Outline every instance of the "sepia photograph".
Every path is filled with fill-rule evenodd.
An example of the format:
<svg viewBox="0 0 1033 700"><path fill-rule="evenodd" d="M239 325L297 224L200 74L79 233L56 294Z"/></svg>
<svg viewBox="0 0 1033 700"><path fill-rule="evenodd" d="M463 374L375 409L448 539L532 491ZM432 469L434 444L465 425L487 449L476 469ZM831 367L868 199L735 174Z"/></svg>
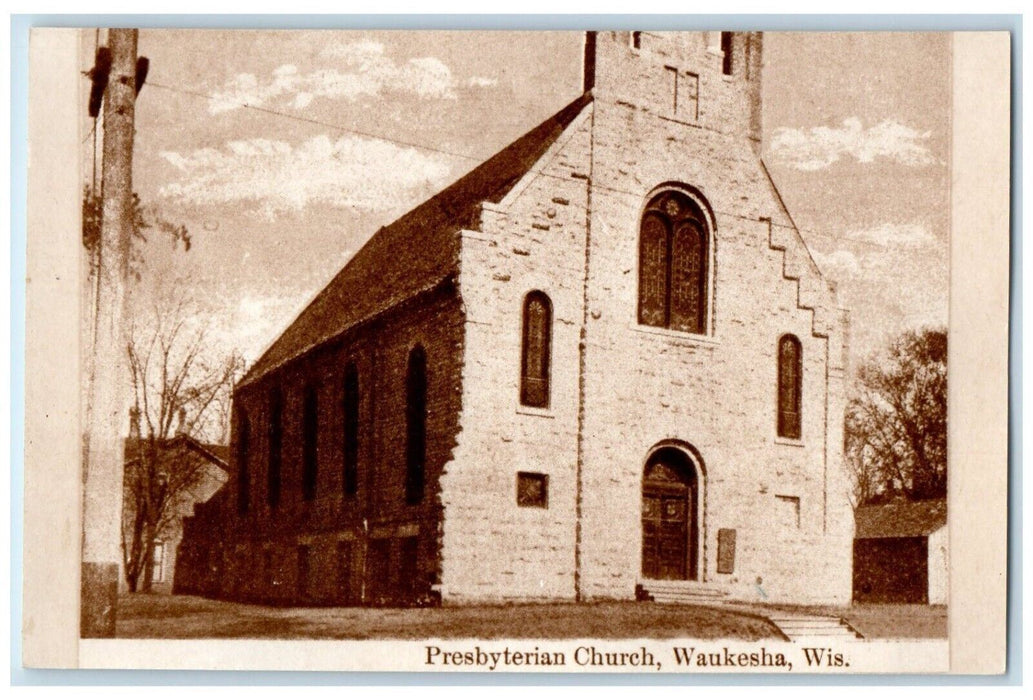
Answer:
<svg viewBox="0 0 1033 700"><path fill-rule="evenodd" d="M78 132L77 401L81 484L78 639L143 654L126 667L146 667L162 644L272 641L408 645L397 665L367 665L355 656L325 662L341 670L511 671L948 672L954 460L948 449L948 357L953 355L952 238L956 34L946 32L244 30L91 28L69 30Z"/></svg>

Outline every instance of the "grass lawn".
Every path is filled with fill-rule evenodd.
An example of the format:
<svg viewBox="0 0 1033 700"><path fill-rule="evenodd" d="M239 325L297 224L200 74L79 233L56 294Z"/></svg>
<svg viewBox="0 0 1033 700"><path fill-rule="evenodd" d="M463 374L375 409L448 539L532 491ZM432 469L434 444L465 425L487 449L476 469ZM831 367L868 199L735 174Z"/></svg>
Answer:
<svg viewBox="0 0 1033 700"><path fill-rule="evenodd" d="M856 604L848 607L758 606L756 611L773 613L780 610L842 617L867 639L947 639L948 633L947 610L945 606L935 606L912 604Z"/></svg>
<svg viewBox="0 0 1033 700"><path fill-rule="evenodd" d="M947 610L945 606L907 605L901 604L861 604L852 607L843 614L851 625L867 638L876 639L948 638Z"/></svg>
<svg viewBox="0 0 1033 700"><path fill-rule="evenodd" d="M330 639L523 638L539 639L594 638L643 638L664 639L685 637L703 639L735 638L745 640L782 639L775 627L767 620L747 613L704 607L631 602L488 605L414 609L326 608L279 608L218 601L198 597L149 594L130 594L120 597L116 636L124 638L314 638Z"/></svg>

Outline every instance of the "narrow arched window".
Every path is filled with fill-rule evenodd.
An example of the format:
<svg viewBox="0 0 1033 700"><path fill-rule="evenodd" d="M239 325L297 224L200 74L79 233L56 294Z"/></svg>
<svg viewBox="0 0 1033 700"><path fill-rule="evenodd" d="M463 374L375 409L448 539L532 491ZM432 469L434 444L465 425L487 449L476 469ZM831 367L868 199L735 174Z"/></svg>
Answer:
<svg viewBox="0 0 1033 700"><path fill-rule="evenodd" d="M802 350L800 342L794 335L787 334L780 337L778 349L778 417L777 422L778 436L798 440L801 436Z"/></svg>
<svg viewBox="0 0 1033 700"><path fill-rule="evenodd" d="M540 291L531 291L525 298L523 312L520 400L523 405L543 408L549 406L550 390L550 366L552 315L551 301L547 295Z"/></svg>
<svg viewBox="0 0 1033 700"><path fill-rule="evenodd" d="M244 411L240 411L238 415L238 428L236 446L237 490L237 505L239 514L244 515L248 513L250 502L250 478L249 467L250 435L250 425L248 417Z"/></svg>
<svg viewBox="0 0 1033 700"><path fill-rule="evenodd" d="M280 504L282 453L282 436L283 396L280 388L275 388L270 391L269 398L268 448L267 479L267 502L269 506L275 508Z"/></svg>
<svg viewBox="0 0 1033 700"><path fill-rule="evenodd" d="M420 503L424 495L426 438L427 399L426 355L422 346L415 346L409 355L406 377L406 465L405 498L408 504Z"/></svg>
<svg viewBox="0 0 1033 700"><path fill-rule="evenodd" d="M706 332L708 245L708 230L705 217L700 209L688 196L676 191L667 191L653 198L646 207L640 227L638 320L641 324L700 334Z"/></svg>
<svg viewBox="0 0 1033 700"><path fill-rule="evenodd" d="M354 364L349 364L345 370L342 404L343 424L343 443L342 448L343 456L342 483L345 496L354 496L357 492L358 481L359 429L359 381L358 372Z"/></svg>
<svg viewBox="0 0 1033 700"><path fill-rule="evenodd" d="M318 477L318 392L316 386L310 385L305 388L302 415L302 456L303 460L302 481L302 494L304 500L313 500L316 496Z"/></svg>

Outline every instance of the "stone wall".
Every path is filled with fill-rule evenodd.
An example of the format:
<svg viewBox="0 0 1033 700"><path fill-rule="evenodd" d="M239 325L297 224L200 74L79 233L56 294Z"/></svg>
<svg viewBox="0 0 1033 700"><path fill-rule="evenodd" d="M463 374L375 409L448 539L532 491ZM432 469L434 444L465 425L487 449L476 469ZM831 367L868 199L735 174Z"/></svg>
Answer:
<svg viewBox="0 0 1033 700"><path fill-rule="evenodd" d="M222 595L279 602L378 601L367 588L384 575L407 570L402 551L418 539L415 577L422 592L435 582L444 602L632 598L641 576L643 467L657 444L681 445L694 456L702 505L698 524L701 583L740 597L790 602L846 602L850 600L852 518L841 461L846 316L806 249L758 156L760 36L735 34L732 75L723 75L719 32L641 35L636 49L629 32L602 32L597 35L594 99L500 202L483 204L478 226L461 233L457 289L418 297L397 313L238 391L237 402L252 422L252 509L245 518L223 516L232 525L222 553ZM697 201L709 219L707 332L692 335L637 323L638 227L646 201L664 187L676 187ZM407 353L416 341L425 344L430 367L427 497L419 507L404 505L404 376ZM544 409L520 405L522 305L528 292L547 293L553 306L550 401ZM375 378L364 394L359 492L352 500L341 496L339 402L344 364L351 358L359 366L360 382ZM777 437L776 343L787 332L800 339L803 354L802 439ZM271 382L281 382L286 394L283 504L275 515L264 504L265 398ZM321 413L317 499L301 501L300 405L304 385L319 381ZM526 507L517 503L517 472L530 472L548 477L547 507ZM717 573L718 530L737 532L732 572ZM342 593L337 576L341 546L366 574ZM299 597L299 556L307 550L309 590ZM366 546L391 562L379 568L365 562Z"/></svg>
<svg viewBox="0 0 1033 700"><path fill-rule="evenodd" d="M830 285L821 277L758 158L752 125L758 118L759 72L738 61L731 76L722 75L718 33L685 37L685 44L645 37L634 50L628 33L599 33L594 102L531 173L499 205L486 207L479 230L464 233L460 285L467 313L462 434L443 486L445 511L442 594L447 601L520 598L631 598L641 575L641 487L644 462L652 447L669 440L692 446L701 459L702 507L699 543L703 581L740 597L799 602L850 600L852 518L841 463L845 319ZM707 333L696 335L637 325L638 226L645 201L663 185L682 187L711 215L710 285ZM555 307L551 405L546 412L518 406L521 299L532 288L548 292ZM803 346L803 435L799 441L776 436L776 346L784 333L796 334ZM515 505L515 473L525 469L549 474L549 508L532 511ZM674 111L671 71L698 78L698 110L690 119ZM737 531L735 566L729 575L716 572L717 531L727 528ZM754 39L738 35L732 45L743 54L760 50Z"/></svg>
<svg viewBox="0 0 1033 700"><path fill-rule="evenodd" d="M745 74L722 75L720 59L709 50L686 56L649 54L648 43L636 52L616 37L597 43L611 79L598 82L593 148L589 311L586 331L583 573L586 597L632 597L640 566L640 487L644 461L650 448L665 440L681 440L696 449L703 462L702 578L742 596L780 600L848 601L850 593L850 512L840 471L843 343L834 292L821 277L757 156L748 129L753 93ZM688 186L712 211L711 289L708 333L697 336L637 325L637 228L643 205L662 182ZM793 333L803 344L802 440L777 437L776 392L778 338ZM693 124L671 119L658 95L637 90L672 65L700 76L699 120ZM737 530L736 561L732 574L716 573L717 531L725 528Z"/></svg>
<svg viewBox="0 0 1033 700"><path fill-rule="evenodd" d="M584 242L591 119L590 105L570 126L533 169L497 204L484 204L479 230L463 232L460 268L460 288L466 311L466 360L463 370L462 430L455 456L443 480L444 529L442 598L448 603L468 600L569 599L574 597L578 404L578 345L583 316ZM548 294L553 308L550 400L547 408L531 408L520 404L522 309L525 296L536 289ZM516 478L520 470L548 475L548 508L519 507L516 500Z"/></svg>

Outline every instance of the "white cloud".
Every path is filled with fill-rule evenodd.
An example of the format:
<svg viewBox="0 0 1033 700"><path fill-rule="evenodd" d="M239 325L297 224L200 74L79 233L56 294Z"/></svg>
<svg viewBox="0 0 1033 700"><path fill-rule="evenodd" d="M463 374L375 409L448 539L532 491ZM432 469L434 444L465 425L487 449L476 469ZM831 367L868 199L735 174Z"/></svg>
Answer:
<svg viewBox="0 0 1033 700"><path fill-rule="evenodd" d="M919 224L904 224L884 223L874 227L847 231L843 236L845 240L875 244L883 247L896 248L915 248L931 244L936 242L936 238L926 227Z"/></svg>
<svg viewBox="0 0 1033 700"><path fill-rule="evenodd" d="M332 67L301 73L294 65L281 65L267 78L261 78L249 73L238 74L212 93L214 98L209 104L209 112L216 114L247 106L284 105L296 110L305 109L316 98L354 100L364 97L374 97L386 92L406 93L424 99L455 99L457 82L448 66L435 57L417 57L400 63L385 54L385 46L377 42L361 41L334 46L323 52L322 58ZM494 80L486 78L473 78L466 84L470 87L487 87L494 84Z"/></svg>
<svg viewBox="0 0 1033 700"><path fill-rule="evenodd" d="M467 85L471 87L491 87L497 85L497 79L481 76L473 76L467 81Z"/></svg>
<svg viewBox="0 0 1033 700"><path fill-rule="evenodd" d="M881 275L884 271L897 268L905 257L909 260L917 258L928 259L946 249L928 228L920 224L883 223L873 227L848 230L837 237L837 241L844 247L825 251L811 248L811 252L820 269L835 279L863 277L873 279L873 275Z"/></svg>
<svg viewBox="0 0 1033 700"><path fill-rule="evenodd" d="M835 279L845 274L850 275L858 275L861 271L861 265L856 255L850 251L842 250L833 251L827 254L812 250L815 261L823 273L830 274Z"/></svg>
<svg viewBox="0 0 1033 700"><path fill-rule="evenodd" d="M208 324L211 331L209 339L213 345L235 349L243 355L249 364L255 361L299 311L308 298L309 293L288 290L262 291L247 290L235 300L233 294L228 292L226 297L211 304L207 311Z"/></svg>
<svg viewBox="0 0 1033 700"><path fill-rule="evenodd" d="M931 131L921 132L892 120L887 120L866 129L858 118L847 118L839 128L815 127L808 129L781 128L776 130L771 141L770 149L775 158L796 169L808 171L821 170L848 156L862 163L870 163L881 157L903 165L915 167L932 164L936 161L926 144L931 136Z"/></svg>
<svg viewBox="0 0 1033 700"><path fill-rule="evenodd" d="M248 202L256 204L258 211L269 217L279 212L301 210L311 203L370 210L385 209L407 203L430 187L440 185L451 171L444 158L397 146L384 140L347 136L334 140L321 134L294 146L286 142L259 138L230 142L221 148L203 148L188 153L162 152L161 156L179 172L179 179L162 188L161 195L192 204L213 205Z"/></svg>

